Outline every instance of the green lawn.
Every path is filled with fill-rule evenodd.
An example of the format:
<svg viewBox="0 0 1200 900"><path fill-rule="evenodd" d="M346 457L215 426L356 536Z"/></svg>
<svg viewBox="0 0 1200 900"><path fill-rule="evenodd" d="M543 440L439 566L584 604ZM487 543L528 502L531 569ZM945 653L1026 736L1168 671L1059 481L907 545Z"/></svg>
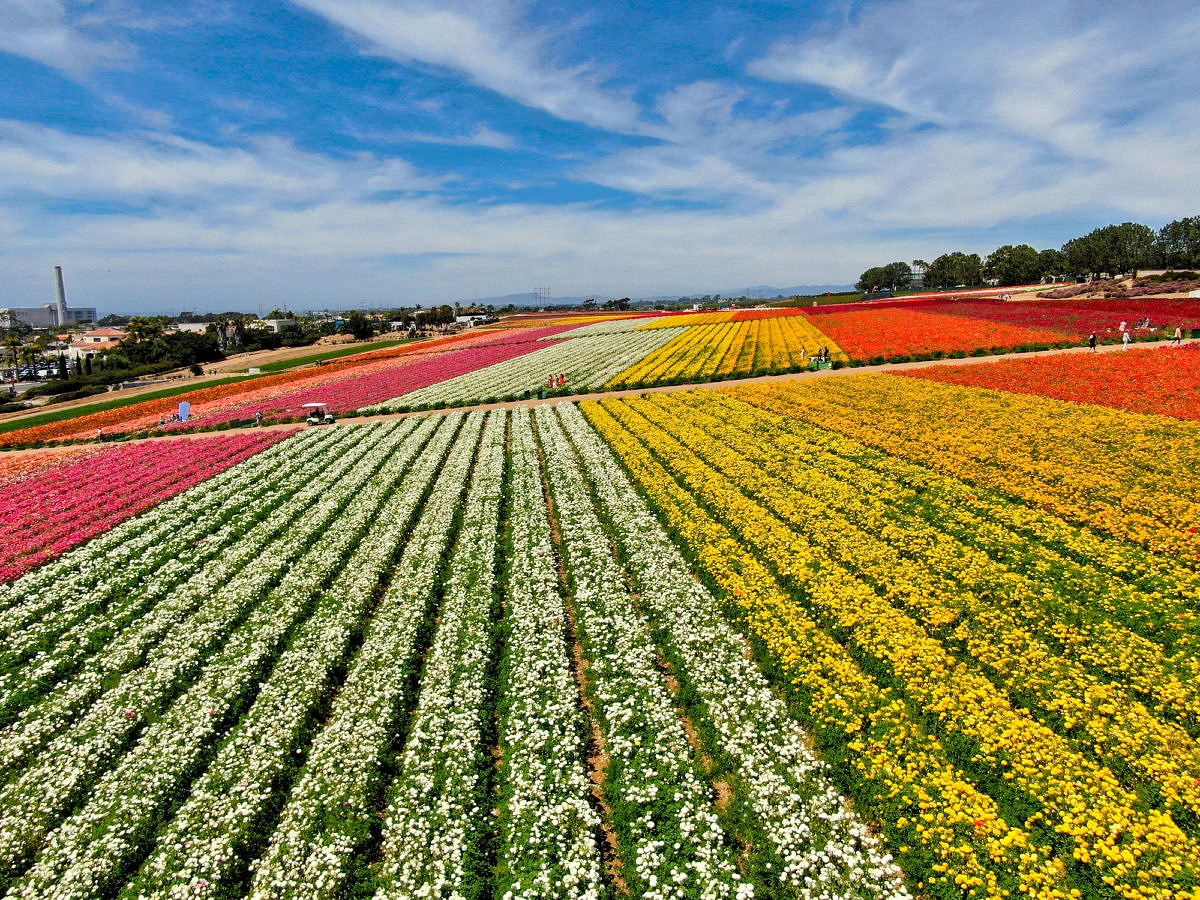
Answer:
<svg viewBox="0 0 1200 900"><path fill-rule="evenodd" d="M410 339L381 341L364 344L351 345L323 352L261 365L256 367L263 373L274 373L314 364L318 362L342 358L383 348L397 346L410 342Z"/></svg>

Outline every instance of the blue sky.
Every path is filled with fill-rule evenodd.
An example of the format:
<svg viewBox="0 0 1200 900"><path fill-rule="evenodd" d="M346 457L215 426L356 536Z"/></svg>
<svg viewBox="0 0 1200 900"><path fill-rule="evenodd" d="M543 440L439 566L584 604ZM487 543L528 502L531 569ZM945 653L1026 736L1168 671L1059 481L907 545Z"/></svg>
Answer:
<svg viewBox="0 0 1200 900"><path fill-rule="evenodd" d="M870 265L1021 242L1049 248L1104 224L1134 219L1153 226L1200 211L1200 9L1192 1L882 0L878 2L475 2L408 0L0 0L0 305L24 306L52 300L52 266L64 266L70 303L111 312L338 307L450 302L549 287L554 296L710 293L758 284L850 283Z"/></svg>

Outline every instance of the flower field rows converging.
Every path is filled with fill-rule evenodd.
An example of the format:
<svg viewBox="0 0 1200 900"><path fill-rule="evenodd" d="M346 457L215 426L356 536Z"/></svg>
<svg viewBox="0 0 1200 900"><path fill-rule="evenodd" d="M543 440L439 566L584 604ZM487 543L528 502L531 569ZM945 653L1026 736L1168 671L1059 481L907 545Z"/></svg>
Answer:
<svg viewBox="0 0 1200 900"><path fill-rule="evenodd" d="M456 377L451 377L367 408L365 413L461 405L527 397L544 390L578 393L600 388L619 372L675 337L679 330L659 329L654 331L599 335L531 345L534 351L494 364L478 367ZM566 385L550 387L549 378L565 375Z"/></svg>
<svg viewBox="0 0 1200 900"><path fill-rule="evenodd" d="M285 438L288 432L274 431L199 439L137 444L65 458L0 489L0 581L7 582L126 519L192 487Z"/></svg>
<svg viewBox="0 0 1200 900"><path fill-rule="evenodd" d="M784 372L809 367L810 359L823 348L829 350L830 358L844 362L847 358L840 348L802 316L771 316L742 321L694 325L611 380L607 386L611 388L624 388L676 382L697 382Z"/></svg>
<svg viewBox="0 0 1200 900"><path fill-rule="evenodd" d="M587 415L614 447L704 576L731 602L791 691L797 708L846 789L881 829L911 878L935 896L994 896L1006 891L1042 896L1093 895L1135 898L1192 896L1200 883L1200 696L1194 688L1200 656L1192 599L1198 592L1192 503L1163 472L1198 469L1192 424L1132 416L1104 418L1104 410L957 389L952 396L917 381L880 376L816 384L745 388L584 405ZM1118 527L1095 495L1091 511L1065 498L1105 470L1115 477L1113 504L1132 494L1157 505L1156 515ZM962 424L932 412L959 407Z"/></svg>
<svg viewBox="0 0 1200 900"><path fill-rule="evenodd" d="M1001 360L987 365L946 366L903 373L935 381L1041 396L1200 421L1200 354L1189 349L1161 348L1156 350L1135 350L1128 353L1099 355L1077 354L1054 358L1046 357Z"/></svg>
<svg viewBox="0 0 1200 900"><path fill-rule="evenodd" d="M253 419L256 411L273 418L302 419L301 403L313 401L325 402L335 411L345 412L479 367L539 349L537 339L561 334L575 327L569 324L552 326L538 324L537 328L469 332L453 336L403 344L329 362L325 364L192 391L164 399L150 400L63 421L16 430L0 436L0 448L46 441L76 441L93 439L98 428L110 436L159 430L175 431L217 427L233 421ZM164 423L183 399L191 402L193 417L186 423Z"/></svg>
<svg viewBox="0 0 1200 900"><path fill-rule="evenodd" d="M712 593L696 584L688 565L624 474L616 457L573 406L556 410L455 414L297 433L0 587L0 629L8 638L0 662L0 887L12 897L582 897L910 897L888 852L855 815Z"/></svg>

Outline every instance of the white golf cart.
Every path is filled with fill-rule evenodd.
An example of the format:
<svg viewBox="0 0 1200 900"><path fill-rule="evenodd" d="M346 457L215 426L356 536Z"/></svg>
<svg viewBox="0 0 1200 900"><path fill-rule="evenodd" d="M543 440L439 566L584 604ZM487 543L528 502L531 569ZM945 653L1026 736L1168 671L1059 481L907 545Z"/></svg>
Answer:
<svg viewBox="0 0 1200 900"><path fill-rule="evenodd" d="M305 421L310 425L332 424L336 421L332 413L328 409L327 404L320 402L303 403L301 407L310 410Z"/></svg>

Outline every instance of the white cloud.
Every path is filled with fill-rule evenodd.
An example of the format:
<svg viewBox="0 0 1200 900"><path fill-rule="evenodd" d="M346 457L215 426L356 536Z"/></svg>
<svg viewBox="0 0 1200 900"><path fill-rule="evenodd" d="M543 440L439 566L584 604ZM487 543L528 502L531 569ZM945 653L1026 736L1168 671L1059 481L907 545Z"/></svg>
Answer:
<svg viewBox="0 0 1200 900"><path fill-rule="evenodd" d="M436 189L444 180L420 176L407 162L362 156L334 165L327 157L305 153L283 138L258 138L243 146L219 147L160 132L130 133L117 137L75 135L47 127L0 121L0 195L83 201L109 201L138 205L199 199L216 210L231 199L314 204L337 192L359 197L382 191L420 191Z"/></svg>
<svg viewBox="0 0 1200 900"><path fill-rule="evenodd" d="M96 70L120 67L127 63L133 53L127 45L116 39L100 37L89 33L89 29L71 21L65 3L60 0L0 0L0 52L23 57L63 71L75 78L81 78Z"/></svg>
<svg viewBox="0 0 1200 900"><path fill-rule="evenodd" d="M921 121L952 128L964 124L1001 129L1079 150L1075 137L1088 138L1088 128L1105 129L1112 120L1152 116L1197 82L1200 66L1193 49L1200 40L1200 8L1182 0L1156 0L1135 4L1025 0L948 3L943 0L903 0L865 4L850 21L834 23L805 37L780 40L767 55L750 65L751 74L772 80L820 85L855 103L881 106Z"/></svg>
<svg viewBox="0 0 1200 900"><path fill-rule="evenodd" d="M354 35L375 53L403 61L415 61L461 73L477 85L560 118L620 132L643 132L636 105L627 98L604 89L600 79L588 65L564 66L552 57L550 36L522 20L522 11L515 3L498 0L485 4L434 2L426 0L292 0L297 5L307 9Z"/></svg>

